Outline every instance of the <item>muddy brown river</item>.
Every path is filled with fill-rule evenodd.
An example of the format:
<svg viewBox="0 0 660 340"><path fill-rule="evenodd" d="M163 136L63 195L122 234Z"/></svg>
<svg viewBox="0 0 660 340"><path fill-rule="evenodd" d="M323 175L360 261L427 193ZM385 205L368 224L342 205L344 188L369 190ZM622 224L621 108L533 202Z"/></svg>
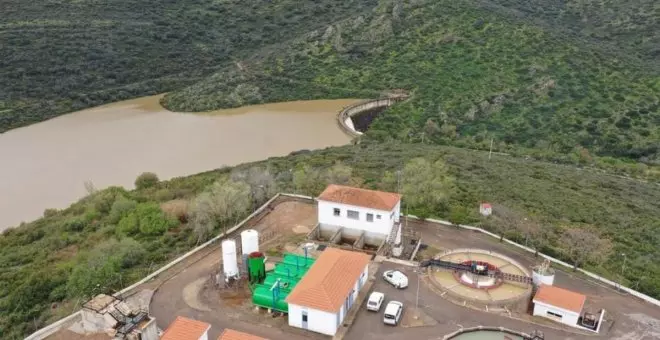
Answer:
<svg viewBox="0 0 660 340"><path fill-rule="evenodd" d="M258 105L199 114L186 114L167 111L158 104L160 96L152 96L105 105L73 113L40 123L0 134L0 158L3 164L0 168L0 230L40 217L46 208L65 208L86 194L85 182L91 182L98 190L116 184L132 189L135 178L142 172L154 172L162 179L188 175L230 165L284 155L302 149L314 149L347 144L351 140L336 125L336 115L344 107L357 101L353 99L304 101Z"/></svg>

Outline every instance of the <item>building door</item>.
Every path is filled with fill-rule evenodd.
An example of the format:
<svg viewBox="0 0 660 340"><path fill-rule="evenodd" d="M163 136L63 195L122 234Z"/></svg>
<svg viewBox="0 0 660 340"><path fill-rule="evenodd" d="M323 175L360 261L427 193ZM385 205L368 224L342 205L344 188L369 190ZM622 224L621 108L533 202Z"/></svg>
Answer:
<svg viewBox="0 0 660 340"><path fill-rule="evenodd" d="M302 311L302 327L303 329L307 329L308 327L308 315L307 311Z"/></svg>

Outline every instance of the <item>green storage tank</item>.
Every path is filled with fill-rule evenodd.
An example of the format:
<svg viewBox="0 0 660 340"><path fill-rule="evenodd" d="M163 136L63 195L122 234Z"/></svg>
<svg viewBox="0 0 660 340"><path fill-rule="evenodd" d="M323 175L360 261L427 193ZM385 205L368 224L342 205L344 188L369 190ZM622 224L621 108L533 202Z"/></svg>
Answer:
<svg viewBox="0 0 660 340"><path fill-rule="evenodd" d="M299 279L302 278L307 271L308 268L302 267L298 267L283 263L278 263L275 267L273 273L282 276L295 278Z"/></svg>
<svg viewBox="0 0 660 340"><path fill-rule="evenodd" d="M248 269L249 279L251 283L258 283L262 282L266 276L265 265L265 258L262 252L253 252L248 255Z"/></svg>
<svg viewBox="0 0 660 340"><path fill-rule="evenodd" d="M284 255L282 263L283 263L294 266L300 267L304 267L308 268L313 264L315 260L312 258L288 253Z"/></svg>
<svg viewBox="0 0 660 340"><path fill-rule="evenodd" d="M285 300L290 292L290 290L280 288L279 293L276 300L273 302L274 296L274 292L270 288L272 286L258 285L253 293L252 300L255 305L262 307L276 310L284 313L288 313L288 304Z"/></svg>
<svg viewBox="0 0 660 340"><path fill-rule="evenodd" d="M279 278L280 282L281 288L291 290L297 284L299 280L294 278L288 278L284 276L280 276L275 274L271 274L266 277L266 278L263 283L264 286L272 287L277 281Z"/></svg>

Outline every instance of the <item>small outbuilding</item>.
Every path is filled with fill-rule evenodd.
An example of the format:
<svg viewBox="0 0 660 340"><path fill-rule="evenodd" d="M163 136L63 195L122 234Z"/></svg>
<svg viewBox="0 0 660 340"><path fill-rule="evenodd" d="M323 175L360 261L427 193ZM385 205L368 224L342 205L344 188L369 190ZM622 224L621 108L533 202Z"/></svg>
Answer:
<svg viewBox="0 0 660 340"><path fill-rule="evenodd" d="M480 214L486 217L491 215L492 213L492 207L490 203L485 203L485 202L480 204L480 209L479 207Z"/></svg>
<svg viewBox="0 0 660 340"><path fill-rule="evenodd" d="M582 312L586 299L585 295L557 287L548 285L541 284L538 289L533 299L534 306L533 315L545 317L557 322L559 322L574 327L579 327L578 322Z"/></svg>
<svg viewBox="0 0 660 340"><path fill-rule="evenodd" d="M400 218L401 194L330 184L318 198L318 221L320 225L342 227L347 233L351 230L365 233L366 238L386 239L392 234L394 225L399 223Z"/></svg>
<svg viewBox="0 0 660 340"><path fill-rule="evenodd" d="M334 336L367 280L368 274L368 267L371 257L365 253L343 250L330 247L323 251L312 266L287 297L288 309L288 324L292 326L332 336Z"/></svg>
<svg viewBox="0 0 660 340"><path fill-rule="evenodd" d="M268 340L268 339L247 333L238 331L231 329L225 329L221 335L219 336L218 340Z"/></svg>
<svg viewBox="0 0 660 340"><path fill-rule="evenodd" d="M208 340L208 332L212 325L201 321L190 319L180 316L178 316L175 321L170 324L161 337L161 340Z"/></svg>

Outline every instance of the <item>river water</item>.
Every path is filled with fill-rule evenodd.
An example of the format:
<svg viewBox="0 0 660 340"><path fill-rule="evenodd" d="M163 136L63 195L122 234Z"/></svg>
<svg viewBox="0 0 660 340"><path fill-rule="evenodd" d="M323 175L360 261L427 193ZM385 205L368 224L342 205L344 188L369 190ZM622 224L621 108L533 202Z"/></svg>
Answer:
<svg viewBox="0 0 660 340"><path fill-rule="evenodd" d="M314 149L347 144L351 140L337 126L336 115L344 107L358 101L353 99L304 101L258 105L199 114L184 114L167 111L159 105L160 96L152 96L105 105L73 113L26 127L8 131L0 136L0 230L40 217L46 208L65 208L86 194L85 182L90 182L98 189L117 184L132 189L135 178L142 172L154 172L162 179L188 175L231 165L285 155L301 149Z"/></svg>

